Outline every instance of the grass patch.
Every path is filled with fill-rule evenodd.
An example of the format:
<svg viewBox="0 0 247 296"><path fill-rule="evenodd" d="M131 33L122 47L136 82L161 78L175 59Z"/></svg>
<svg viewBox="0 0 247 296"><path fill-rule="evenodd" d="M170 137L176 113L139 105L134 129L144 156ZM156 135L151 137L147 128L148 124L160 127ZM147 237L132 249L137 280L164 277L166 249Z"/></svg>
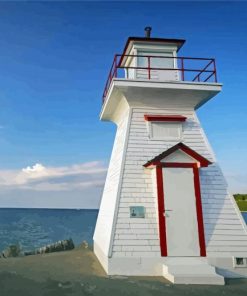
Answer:
<svg viewBox="0 0 247 296"><path fill-rule="evenodd" d="M247 194L236 194L234 195L233 195L238 206L241 212L242 211L247 211Z"/></svg>
<svg viewBox="0 0 247 296"><path fill-rule="evenodd" d="M243 201L244 200L236 200L238 206L241 212L242 211L247 211L247 200Z"/></svg>

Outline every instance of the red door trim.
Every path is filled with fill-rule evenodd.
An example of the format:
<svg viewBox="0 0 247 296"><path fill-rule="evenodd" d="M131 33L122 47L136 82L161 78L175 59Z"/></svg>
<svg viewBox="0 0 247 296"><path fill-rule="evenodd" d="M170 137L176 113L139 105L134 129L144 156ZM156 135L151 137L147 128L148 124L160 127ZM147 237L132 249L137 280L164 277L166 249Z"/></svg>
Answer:
<svg viewBox="0 0 247 296"><path fill-rule="evenodd" d="M161 163L162 159L166 158L167 156L172 154L173 153L178 150L182 150L183 152L187 154L193 158L198 162L199 162L201 167L206 167L213 163L211 162L207 159L181 142L168 149L162 153L150 160L144 164L144 167L149 167L154 166L160 163Z"/></svg>
<svg viewBox="0 0 247 296"><path fill-rule="evenodd" d="M205 237L204 230L203 215L201 197L200 183L199 172L198 167L195 166L193 167L194 179L195 194L196 200L197 217L198 225L198 233L200 249L200 254L202 257L206 257L206 252Z"/></svg>
<svg viewBox="0 0 247 296"><path fill-rule="evenodd" d="M166 223L164 215L165 204L164 194L163 177L162 166L157 166L156 168L157 188L158 203L159 223L159 234L160 240L161 256L167 256L167 251L166 232Z"/></svg>
<svg viewBox="0 0 247 296"><path fill-rule="evenodd" d="M195 163L162 163L162 167L178 168L193 168L195 164L196 165Z"/></svg>
<svg viewBox="0 0 247 296"><path fill-rule="evenodd" d="M206 252L205 237L204 230L203 215L201 197L200 185L199 170L196 163L161 163L156 166L157 186L158 205L159 221L159 234L160 238L161 256L167 256L167 248L166 227L166 223L164 214L165 210L165 197L164 193L163 174L163 168L167 167L180 168L178 167L185 168L193 168L195 193L196 205L197 218L198 226L198 234L200 250L200 256L204 257L206 256Z"/></svg>

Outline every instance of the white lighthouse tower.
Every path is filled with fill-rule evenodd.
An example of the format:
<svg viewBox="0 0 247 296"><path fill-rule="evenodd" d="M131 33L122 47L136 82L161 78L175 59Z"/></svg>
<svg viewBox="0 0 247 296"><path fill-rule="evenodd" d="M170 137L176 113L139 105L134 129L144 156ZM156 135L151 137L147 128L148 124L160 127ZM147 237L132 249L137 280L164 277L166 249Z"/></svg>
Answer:
<svg viewBox="0 0 247 296"><path fill-rule="evenodd" d="M103 103L100 120L115 122L117 130L94 235L94 251L108 275L163 276L174 283L209 284L224 284L224 276L231 277L247 276L247 236L246 225L232 197L228 192L226 182L198 119L195 111L220 92L222 85L217 82L215 60L210 58L178 57L178 51L186 41L178 39L150 38L151 28L147 27L145 37L129 37L122 54L116 55L108 77L103 97Z"/></svg>

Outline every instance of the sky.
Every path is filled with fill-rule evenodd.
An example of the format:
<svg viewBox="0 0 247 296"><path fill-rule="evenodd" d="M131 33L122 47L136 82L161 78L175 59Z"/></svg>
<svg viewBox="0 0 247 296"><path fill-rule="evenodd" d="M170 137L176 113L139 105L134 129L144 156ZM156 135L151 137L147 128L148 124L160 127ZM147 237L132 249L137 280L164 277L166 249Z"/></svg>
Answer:
<svg viewBox="0 0 247 296"><path fill-rule="evenodd" d="M247 2L120 2L65 2L0 2L0 207L95 208L99 205L112 148L116 129L113 123L99 121L103 88L115 53L121 53L128 36L144 36L144 26L153 26L152 37L187 39L180 52L180 56L215 57L219 82L223 82L223 91L199 110L198 115L229 184L229 188L232 193L247 193L247 129L246 61L247 35Z"/></svg>

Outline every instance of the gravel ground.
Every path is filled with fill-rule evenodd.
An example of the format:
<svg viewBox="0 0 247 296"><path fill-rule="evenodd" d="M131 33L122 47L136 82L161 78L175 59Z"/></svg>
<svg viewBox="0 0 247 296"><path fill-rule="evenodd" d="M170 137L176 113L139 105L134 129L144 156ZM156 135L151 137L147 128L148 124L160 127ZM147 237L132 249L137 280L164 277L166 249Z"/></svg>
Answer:
<svg viewBox="0 0 247 296"><path fill-rule="evenodd" d="M105 296L124 296L128 295L155 296L167 295L168 296L184 296L188 295L192 296L196 295L201 296L207 295L242 296L247 295L247 279L232 279L226 280L226 286L186 285L173 285L161 277L125 277L117 276L108 277L103 270L91 250L86 250L79 248L71 251L41 255L37 255L20 258L16 258L0 259L0 296L80 296L86 295Z"/></svg>

